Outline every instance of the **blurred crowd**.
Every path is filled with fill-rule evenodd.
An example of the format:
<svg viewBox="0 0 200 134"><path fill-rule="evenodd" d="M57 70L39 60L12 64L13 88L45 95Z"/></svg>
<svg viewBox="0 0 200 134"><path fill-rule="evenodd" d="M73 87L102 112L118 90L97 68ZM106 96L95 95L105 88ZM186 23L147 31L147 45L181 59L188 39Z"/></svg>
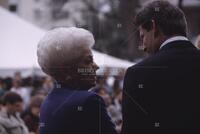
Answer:
<svg viewBox="0 0 200 134"><path fill-rule="evenodd" d="M46 95L54 88L55 84L54 80L48 76L37 76L22 78L22 77L20 72L16 72L13 77L4 78L0 78L0 134L39 134L39 115L40 107ZM106 69L102 75L97 75L97 82L96 86L89 90L96 93L104 99L107 110L112 120L115 124L118 131L118 133L121 129L122 121L121 105L122 101L122 93L123 79L125 70L120 70L117 75L111 75L110 69Z"/></svg>

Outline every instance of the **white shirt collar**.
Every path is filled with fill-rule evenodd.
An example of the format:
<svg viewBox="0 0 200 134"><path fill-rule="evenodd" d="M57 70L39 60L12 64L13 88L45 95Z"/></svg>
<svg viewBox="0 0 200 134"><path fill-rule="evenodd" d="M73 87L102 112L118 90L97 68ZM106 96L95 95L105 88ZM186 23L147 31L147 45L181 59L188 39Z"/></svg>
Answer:
<svg viewBox="0 0 200 134"><path fill-rule="evenodd" d="M168 39L162 43L159 49L160 49L167 44L174 41L188 41L188 39L186 37L182 36L176 36L172 37Z"/></svg>

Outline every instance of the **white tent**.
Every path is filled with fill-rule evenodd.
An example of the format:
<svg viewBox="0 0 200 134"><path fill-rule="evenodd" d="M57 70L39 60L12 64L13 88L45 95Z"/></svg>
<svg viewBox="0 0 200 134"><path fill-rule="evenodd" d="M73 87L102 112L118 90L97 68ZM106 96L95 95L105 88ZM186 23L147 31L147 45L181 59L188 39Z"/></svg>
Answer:
<svg viewBox="0 0 200 134"><path fill-rule="evenodd" d="M10 76L15 70L23 71L24 75L30 75L31 71L30 70L34 71L35 68L39 70L39 66L37 62L36 49L37 51L37 44L38 42L45 33L45 31L40 29L33 25L21 19L17 16L11 13L0 7L0 38L1 36L0 45L0 76ZM129 66L133 65L133 63L119 59L96 51L93 51L94 57L94 59L99 66L102 67L122 68L126 68Z"/></svg>
<svg viewBox="0 0 200 134"><path fill-rule="evenodd" d="M15 15L7 11L2 8L0 8L0 38L1 36L0 45L0 68L27 68L38 67L36 54L37 44L40 38L45 34L43 33L45 32L31 24L26 22Z"/></svg>

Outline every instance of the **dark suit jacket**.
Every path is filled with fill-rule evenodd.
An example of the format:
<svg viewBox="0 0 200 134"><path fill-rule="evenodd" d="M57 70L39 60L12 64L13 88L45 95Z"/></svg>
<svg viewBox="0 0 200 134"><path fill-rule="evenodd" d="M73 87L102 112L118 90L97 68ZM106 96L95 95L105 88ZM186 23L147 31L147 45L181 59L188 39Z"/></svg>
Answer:
<svg viewBox="0 0 200 134"><path fill-rule="evenodd" d="M60 89L55 89L48 95L43 104L41 108L40 119L40 134L115 134L117 133L115 129L115 127L111 121L111 120L107 113L104 102L101 97L91 92L86 91L82 91L72 90L66 88L62 88Z"/></svg>
<svg viewBox="0 0 200 134"><path fill-rule="evenodd" d="M190 133L200 131L200 71L200 53L194 46L191 42L187 41L175 41L164 45L158 53L129 68L126 73L125 78L123 93L123 101L122 105L123 109L123 122L122 133L125 134L156 134L154 133L163 134L173 134Z"/></svg>

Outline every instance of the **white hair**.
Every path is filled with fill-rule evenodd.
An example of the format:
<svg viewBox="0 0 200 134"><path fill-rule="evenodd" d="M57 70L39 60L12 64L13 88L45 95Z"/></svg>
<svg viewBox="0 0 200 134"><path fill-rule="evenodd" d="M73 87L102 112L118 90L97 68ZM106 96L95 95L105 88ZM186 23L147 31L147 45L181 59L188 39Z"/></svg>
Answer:
<svg viewBox="0 0 200 134"><path fill-rule="evenodd" d="M71 27L67 28L62 27L60 28L56 28L47 32L47 33L39 42L37 50L38 62L43 71L48 74L51 75L53 69L58 69L64 65L69 66L77 60L82 56L84 50L89 48L89 49L93 46L95 42L92 33L82 28Z"/></svg>

